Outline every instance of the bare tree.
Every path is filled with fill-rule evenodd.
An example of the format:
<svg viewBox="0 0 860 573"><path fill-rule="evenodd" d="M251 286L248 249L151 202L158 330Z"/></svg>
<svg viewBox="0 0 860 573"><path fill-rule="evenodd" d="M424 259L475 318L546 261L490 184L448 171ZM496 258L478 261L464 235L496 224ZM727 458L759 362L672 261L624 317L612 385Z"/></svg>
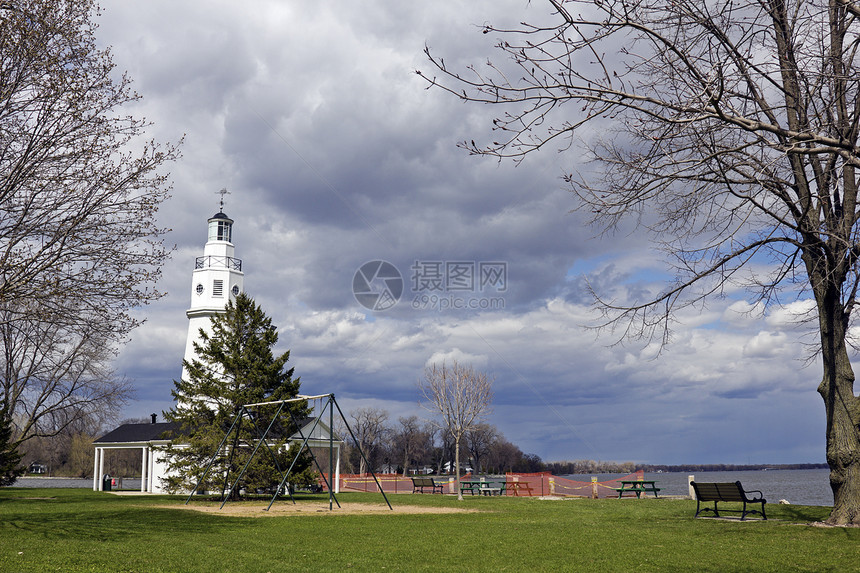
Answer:
<svg viewBox="0 0 860 573"><path fill-rule="evenodd" d="M358 447L364 453L364 457L359 454L359 474L367 473L365 457L373 470L377 469L381 451L387 446L387 439L391 432L387 425L389 413L383 409L371 408L360 408L350 413L351 425Z"/></svg>
<svg viewBox="0 0 860 573"><path fill-rule="evenodd" d="M398 417L399 428L394 429L392 437L393 450L402 456L403 475L406 476L411 465L415 462L424 460L432 448L433 432L422 427L417 416Z"/></svg>
<svg viewBox="0 0 860 573"><path fill-rule="evenodd" d="M609 231L628 218L647 228L655 242L674 262L678 280L646 301L599 301L607 314L606 326L621 327L623 335L669 340L671 321L681 307L703 304L708 297L736 284L749 288L759 303L779 304L779 295L798 297L810 292L815 301L823 375L818 388L825 404L827 452L834 506L828 522L860 524L860 400L853 391L854 378L846 336L855 310L860 258L856 172L860 163L860 61L860 11L851 0L814 0L792 3L781 0L654 1L648 0L548 0L549 20L505 29L487 25L483 33L502 35L496 47L504 53L506 65L489 63L487 69L452 70L428 51L428 55L444 80L422 75L465 100L502 105L506 111L493 122L498 138L487 146L463 143L472 153L519 159L548 145L566 149L578 141L581 126L603 134L586 144L597 169L590 175L572 172L565 178L596 225Z"/></svg>
<svg viewBox="0 0 860 573"><path fill-rule="evenodd" d="M430 422L433 426L435 437L438 437L438 445L435 449L434 462L436 474L442 474L443 472L450 473L450 461L455 457L454 448L454 438L442 427L435 422ZM445 463L449 463L449 467L445 468Z"/></svg>
<svg viewBox="0 0 860 573"><path fill-rule="evenodd" d="M454 438L456 477L458 485L460 480L460 449L461 441L466 432L478 425L490 411L493 397L492 386L493 380L486 374L454 361L450 367L443 363L440 367L435 364L426 368L423 380L418 383L422 407L441 416L440 427ZM458 499L462 500L462 492L458 486Z"/></svg>
<svg viewBox="0 0 860 573"><path fill-rule="evenodd" d="M92 444L93 440L101 434L98 422L92 418L84 417L68 423L63 429L49 436L33 435L19 446L25 468L34 462L45 465L49 475L58 476L92 477L94 452ZM141 456L138 451L137 458Z"/></svg>
<svg viewBox="0 0 860 573"><path fill-rule="evenodd" d="M32 438L56 436L79 426L101 426L116 415L133 390L127 380L115 376L109 365L114 356L110 341L97 329L83 327L67 328L60 322L47 318L41 321L33 317L23 320L15 320L8 314L0 311L0 347L4 352L0 382L3 398L16 407L12 417L17 428L17 442L21 443Z"/></svg>
<svg viewBox="0 0 860 573"><path fill-rule="evenodd" d="M503 438L499 438L493 445L487 457L489 466L493 467L500 473L504 473L508 471L512 471L518 466L524 455L520 448Z"/></svg>
<svg viewBox="0 0 860 573"><path fill-rule="evenodd" d="M472 456L475 471L480 472L482 467L481 460L487 457L496 441L501 437L496 427L487 423L482 423L474 426L466 431L464 435L468 452ZM488 466L485 461L484 466Z"/></svg>
<svg viewBox="0 0 860 573"><path fill-rule="evenodd" d="M110 52L96 46L94 17L99 12L92 0L13 0L0 3L0 307L2 324L15 326L4 334L2 392L14 421L24 419L17 433L17 440L61 430L70 419L99 410L107 413L129 395L130 385L114 379L104 366L139 322L129 311L162 296L152 287L169 252L161 240L165 230L157 227L155 215L160 204L168 197L169 186L160 168L178 156L176 148L143 139L148 122L120 113L120 108L139 99L126 75L116 75ZM21 355L21 344L27 345L26 356Z"/></svg>

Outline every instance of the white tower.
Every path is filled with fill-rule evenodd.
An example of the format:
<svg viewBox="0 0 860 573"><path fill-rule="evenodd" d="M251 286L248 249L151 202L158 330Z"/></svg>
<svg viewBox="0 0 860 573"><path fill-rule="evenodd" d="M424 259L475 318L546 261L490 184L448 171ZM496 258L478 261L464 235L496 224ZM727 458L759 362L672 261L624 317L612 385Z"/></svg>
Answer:
<svg viewBox="0 0 860 573"><path fill-rule="evenodd" d="M242 261L234 257L234 246L232 242L232 221L223 211L223 196L227 190L222 190L221 210L208 220L208 239L204 248L203 256L196 258L192 281L191 304L187 314L189 325L184 359L190 363L196 356L193 346L193 342L199 342L199 332L201 328L206 332L211 334L211 319L215 314L223 313L228 300L233 299L243 290L243 282ZM185 368L183 367L182 378L187 380Z"/></svg>

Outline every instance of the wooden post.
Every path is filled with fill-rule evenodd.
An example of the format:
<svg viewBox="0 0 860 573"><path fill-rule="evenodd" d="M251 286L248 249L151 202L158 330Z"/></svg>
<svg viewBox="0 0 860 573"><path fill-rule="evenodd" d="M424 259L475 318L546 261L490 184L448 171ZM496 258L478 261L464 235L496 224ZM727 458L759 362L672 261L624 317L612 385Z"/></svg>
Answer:
<svg viewBox="0 0 860 573"><path fill-rule="evenodd" d="M688 485L691 483L689 482L695 481L695 476L693 475L689 475L687 480L688 486L689 497L696 500L695 491L692 485Z"/></svg>
<svg viewBox="0 0 860 573"><path fill-rule="evenodd" d="M598 494L597 479L598 478L593 476L591 479L592 493L592 499L598 499Z"/></svg>

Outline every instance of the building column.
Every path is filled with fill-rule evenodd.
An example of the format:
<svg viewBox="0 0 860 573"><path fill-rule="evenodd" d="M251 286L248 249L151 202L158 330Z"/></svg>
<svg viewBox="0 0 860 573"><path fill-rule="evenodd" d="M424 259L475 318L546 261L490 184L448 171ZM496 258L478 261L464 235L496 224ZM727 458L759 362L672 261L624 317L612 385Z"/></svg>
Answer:
<svg viewBox="0 0 860 573"><path fill-rule="evenodd" d="M145 493L147 491L148 467L148 454L149 450L148 446L142 446L141 475L141 482L140 491Z"/></svg>
<svg viewBox="0 0 860 573"><path fill-rule="evenodd" d="M104 448L99 448L98 465L98 472L97 476L98 484L98 491L103 491L103 485L104 463Z"/></svg>
<svg viewBox="0 0 860 573"><path fill-rule="evenodd" d="M93 491L100 491L100 483L99 464L99 460L100 452L101 448L95 446L94 466Z"/></svg>
<svg viewBox="0 0 860 573"><path fill-rule="evenodd" d="M149 493L155 493L155 452L150 446L149 453Z"/></svg>

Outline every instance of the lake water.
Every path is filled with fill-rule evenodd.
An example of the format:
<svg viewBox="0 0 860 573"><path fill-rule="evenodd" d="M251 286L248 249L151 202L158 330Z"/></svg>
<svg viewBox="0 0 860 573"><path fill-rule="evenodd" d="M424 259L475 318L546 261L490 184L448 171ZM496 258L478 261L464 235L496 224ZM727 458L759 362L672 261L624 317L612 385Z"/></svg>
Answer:
<svg viewBox="0 0 860 573"><path fill-rule="evenodd" d="M731 482L740 481L746 490L761 490L769 503L777 503L781 498L798 505L832 506L833 500L829 484L829 470L825 469L799 470L736 471L728 472L689 472L645 473L645 479L656 481L662 495L673 495L680 496L689 495L688 477L693 474L696 481L707 482ZM28 477L17 480L14 487L27 487L92 488L92 479L46 478ZM122 484L122 489L131 490L140 490L140 479L125 478ZM598 481L603 481L616 477L624 477L619 474L596 474ZM572 475L567 477L573 480L590 482L591 475Z"/></svg>
<svg viewBox="0 0 860 573"><path fill-rule="evenodd" d="M689 495L688 476L693 475L695 481L706 482L731 482L740 481L745 490L761 490L768 503L778 503L781 498L798 505L832 506L833 498L829 483L829 469L808 469L804 470L729 471L715 472L689 472L645 473L645 480L656 480L661 495ZM624 477L617 474L596 474L599 482L615 477ZM573 475L568 478L579 481L590 481L590 476L580 475Z"/></svg>
<svg viewBox="0 0 860 573"><path fill-rule="evenodd" d="M21 477L15 482L14 487L33 488L82 488L92 489L93 485L92 478L81 479L77 478L37 477ZM139 490L141 485L139 478L123 478L121 490Z"/></svg>

